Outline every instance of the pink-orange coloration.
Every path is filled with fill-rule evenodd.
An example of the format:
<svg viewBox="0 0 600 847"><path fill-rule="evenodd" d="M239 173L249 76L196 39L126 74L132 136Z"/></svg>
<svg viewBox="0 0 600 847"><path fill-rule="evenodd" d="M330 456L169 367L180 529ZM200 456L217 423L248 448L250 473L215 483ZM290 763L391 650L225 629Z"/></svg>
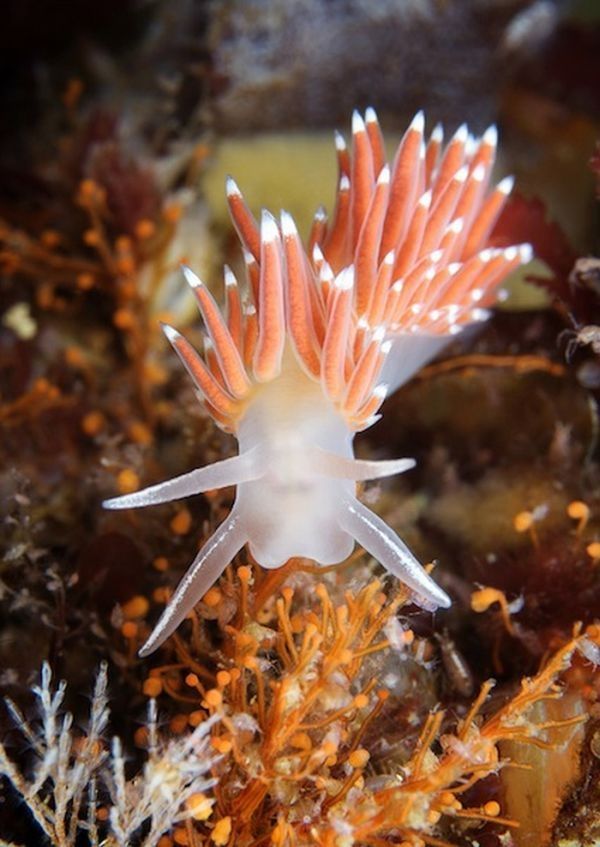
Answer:
<svg viewBox="0 0 600 847"><path fill-rule="evenodd" d="M467 326L486 319L498 285L513 269L532 258L529 244L494 250L487 241L513 183L507 178L488 192L497 141L494 127L476 142L462 126L443 151L441 130L436 128L426 143L422 112L413 119L391 165L386 165L382 137L374 110L368 109L364 119L356 112L353 117L351 153L340 135L335 134L339 173L336 203L332 221L319 209L311 232L309 252L304 249L292 217L283 211L280 223L265 210L258 225L231 177L227 182L228 207L243 248L247 274L245 296L229 268L225 271L227 314L225 319L208 291L188 267L183 270L196 295L206 329L204 358L171 326L164 330L218 424L237 436L241 455L148 489L106 502L109 509L149 505L232 484L239 485L233 512L204 547L183 580L144 651L152 650L173 630L246 542L261 565L276 568L293 556L305 556L329 565L349 555L354 539L410 586L420 603L433 608L450 602L391 529L355 498L355 481L401 472L412 466L410 460L377 463L353 460L352 435L374 423L386 394L400 386Z"/></svg>

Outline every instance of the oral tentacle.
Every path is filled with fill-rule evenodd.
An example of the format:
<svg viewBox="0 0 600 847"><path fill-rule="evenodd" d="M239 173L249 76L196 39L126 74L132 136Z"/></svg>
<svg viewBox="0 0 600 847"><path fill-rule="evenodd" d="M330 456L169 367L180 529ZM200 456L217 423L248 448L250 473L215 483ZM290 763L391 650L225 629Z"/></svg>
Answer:
<svg viewBox="0 0 600 847"><path fill-rule="evenodd" d="M415 460L411 458L404 458L392 460L364 460L349 458L318 448L313 448L307 456L307 462L314 466L314 471L318 474L341 480L351 480L357 482L382 478L406 472L416 466Z"/></svg>
<svg viewBox="0 0 600 847"><path fill-rule="evenodd" d="M220 576L227 566L248 540L248 536L240 517L234 509L227 519L221 524L200 551L179 584L177 589L148 639L139 651L140 657L145 657L157 649L177 628L191 610Z"/></svg>
<svg viewBox="0 0 600 847"><path fill-rule="evenodd" d="M409 549L384 521L355 498L349 498L343 505L339 518L339 525L346 531L372 556L383 565L385 569L407 585L416 596L417 601L423 597L427 607L437 607L448 608L451 604L450 598L430 577Z"/></svg>
<svg viewBox="0 0 600 847"><path fill-rule="evenodd" d="M259 448L252 448L244 453L212 464L130 494L103 501L104 508L113 509L137 508L164 503L212 490L260 479L265 473L264 464L261 468Z"/></svg>

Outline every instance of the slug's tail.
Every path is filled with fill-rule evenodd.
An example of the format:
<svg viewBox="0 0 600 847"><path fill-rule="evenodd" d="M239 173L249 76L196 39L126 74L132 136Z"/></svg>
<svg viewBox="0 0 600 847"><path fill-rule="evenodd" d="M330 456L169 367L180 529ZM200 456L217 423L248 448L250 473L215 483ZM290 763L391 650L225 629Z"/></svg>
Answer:
<svg viewBox="0 0 600 847"><path fill-rule="evenodd" d="M130 494L105 500L102 505L108 509L125 509L156 505L208 491L255 480L261 477L265 472L260 467L258 450L253 448L240 455L232 457Z"/></svg>
<svg viewBox="0 0 600 847"><path fill-rule="evenodd" d="M417 603L429 611L439 607L448 608L452 603L447 594L433 581L408 548L388 525L384 521L355 498L348 498L343 505L339 520L341 528L347 532L371 555L389 571L409 587L414 594Z"/></svg>
<svg viewBox="0 0 600 847"><path fill-rule="evenodd" d="M150 636L140 650L139 655L144 658L158 648L176 629L191 610L220 576L226 567L248 540L240 517L234 510L202 548L183 578Z"/></svg>

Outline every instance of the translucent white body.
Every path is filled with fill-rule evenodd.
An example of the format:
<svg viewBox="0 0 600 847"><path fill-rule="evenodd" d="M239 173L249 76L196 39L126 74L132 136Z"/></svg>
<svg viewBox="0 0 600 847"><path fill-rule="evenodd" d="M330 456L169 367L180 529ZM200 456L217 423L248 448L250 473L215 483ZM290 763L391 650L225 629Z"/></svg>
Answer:
<svg viewBox="0 0 600 847"><path fill-rule="evenodd" d="M392 345L383 367L380 378L388 387L389 394L406 383L426 364L430 361L447 346L453 340L453 336L424 333L402 333L391 337Z"/></svg>
<svg viewBox="0 0 600 847"><path fill-rule="evenodd" d="M236 499L231 513L202 548L179 585L148 641L140 651L143 656L157 648L175 629L216 580L245 543L258 563L265 568L277 568L293 557L306 557L325 565L341 562L352 552L355 541L412 590L416 602L428 609L450 606L450 598L434 582L394 531L355 498L356 482L395 474L413 468L414 460L366 461L353 458L353 433L323 391L321 385L305 374L291 350L287 349L279 377L254 389L238 431L239 455L129 495L105 501L106 508L128 508L158 504L227 485L237 485Z"/></svg>
<svg viewBox="0 0 600 847"><path fill-rule="evenodd" d="M277 379L258 388L237 433L240 454L257 447L264 474L258 479L238 485L235 508L247 530L250 550L256 561L266 568L277 568L294 556L311 558L323 564L339 563L351 553L354 541L339 525L337 518L341 504L354 494L355 482L327 476L319 449L351 461L353 457L352 436L344 420L324 395L319 384L305 376L292 356L286 356L284 369Z"/></svg>

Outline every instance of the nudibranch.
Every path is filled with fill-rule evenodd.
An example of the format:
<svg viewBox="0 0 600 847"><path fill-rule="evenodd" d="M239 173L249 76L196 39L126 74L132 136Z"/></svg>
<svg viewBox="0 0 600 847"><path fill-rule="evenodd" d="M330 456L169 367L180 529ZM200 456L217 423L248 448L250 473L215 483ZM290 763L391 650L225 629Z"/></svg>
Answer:
<svg viewBox="0 0 600 847"><path fill-rule="evenodd" d="M439 126L425 140L423 114L418 112L403 137L390 167L386 162L383 140L375 113L369 108L364 116L353 114L351 147L337 134L338 185L332 221L319 209L305 250L291 215L283 211L279 222L265 210L258 225L232 178L227 180L228 207L243 249L246 279L243 287L229 268L225 268L226 314L190 268L182 268L195 296L204 322L205 336L203 356L175 329L165 324L164 332L194 382L198 394L217 423L237 438L240 454L138 492L105 501L106 508L146 507L225 486L238 486L233 509L194 559L140 654L153 652L177 627L246 543L260 566L277 569L291 557L307 557L325 565L341 562L352 552L355 541L412 590L416 602L428 609L450 606L450 600L391 528L356 498L356 482L404 472L415 465L412 459L373 461L354 459L353 436L374 423L386 394L403 384L456 334L486 318L501 281L516 267L532 258L529 244L497 249L490 245L490 234L513 185L510 177L489 188L497 140L493 126L476 141L462 125L445 147Z"/></svg>

